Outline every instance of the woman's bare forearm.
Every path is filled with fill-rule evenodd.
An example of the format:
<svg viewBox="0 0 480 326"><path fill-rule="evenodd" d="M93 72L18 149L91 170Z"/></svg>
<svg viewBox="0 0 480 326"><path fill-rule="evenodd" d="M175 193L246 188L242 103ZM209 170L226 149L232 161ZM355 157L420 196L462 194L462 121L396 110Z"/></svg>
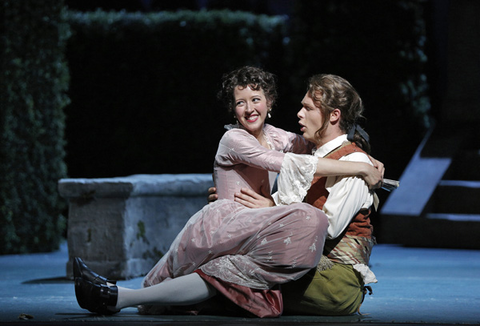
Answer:
<svg viewBox="0 0 480 326"><path fill-rule="evenodd" d="M377 185L382 182L383 177L381 172L376 169L372 166L366 163L361 162L357 162L341 161L331 159L323 158L319 158L318 161L315 176L359 176L365 179L366 182L371 186Z"/></svg>
<svg viewBox="0 0 480 326"><path fill-rule="evenodd" d="M318 161L315 176L347 176L351 175L366 176L368 169L368 163L358 162L342 161L325 158L319 158Z"/></svg>

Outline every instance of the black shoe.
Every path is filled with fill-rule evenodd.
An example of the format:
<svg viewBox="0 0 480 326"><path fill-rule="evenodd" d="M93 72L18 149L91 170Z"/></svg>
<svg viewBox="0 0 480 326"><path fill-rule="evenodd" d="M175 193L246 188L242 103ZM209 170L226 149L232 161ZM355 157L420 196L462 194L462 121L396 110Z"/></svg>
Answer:
<svg viewBox="0 0 480 326"><path fill-rule="evenodd" d="M102 284L107 285L107 282L112 284L116 284L116 281L110 280L104 277L99 275L86 266L86 265L80 257L76 257L74 258L73 267L73 271L74 279L79 278L79 277L83 279L91 282L95 284Z"/></svg>
<svg viewBox="0 0 480 326"><path fill-rule="evenodd" d="M103 315L111 315L120 311L114 309L117 303L118 295L118 290L117 286L109 286L105 284L96 284L80 277L75 279L75 290L77 301L81 307L90 311L91 312Z"/></svg>

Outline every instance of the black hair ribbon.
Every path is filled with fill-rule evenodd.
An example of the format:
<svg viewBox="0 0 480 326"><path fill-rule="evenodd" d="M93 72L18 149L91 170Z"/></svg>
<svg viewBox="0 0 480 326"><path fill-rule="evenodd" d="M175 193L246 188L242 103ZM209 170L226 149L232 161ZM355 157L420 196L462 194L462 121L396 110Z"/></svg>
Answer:
<svg viewBox="0 0 480 326"><path fill-rule="evenodd" d="M356 131L358 131L360 135L364 138L367 143L369 142L369 137L362 127L357 124L354 124L350 129L348 135L347 134L347 139L351 142L355 141L354 140L354 135Z"/></svg>

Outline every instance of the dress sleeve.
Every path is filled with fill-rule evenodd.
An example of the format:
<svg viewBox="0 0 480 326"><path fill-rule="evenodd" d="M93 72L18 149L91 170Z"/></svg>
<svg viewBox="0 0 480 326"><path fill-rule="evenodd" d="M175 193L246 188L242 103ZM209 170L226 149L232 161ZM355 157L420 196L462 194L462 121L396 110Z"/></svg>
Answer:
<svg viewBox="0 0 480 326"><path fill-rule="evenodd" d="M277 151L267 149L259 144L259 142L254 137L244 130L240 129L231 129L225 133L220 142L215 159L217 164L221 166L232 166L238 164L243 164L279 173L280 171L285 154Z"/></svg>
<svg viewBox="0 0 480 326"><path fill-rule="evenodd" d="M290 132L286 132L289 138L289 144L286 149L285 152L290 152L298 154L310 154L312 153L312 149L314 146L314 144L306 140L303 136Z"/></svg>
<svg viewBox="0 0 480 326"><path fill-rule="evenodd" d="M318 164L318 158L311 155L300 155L291 153L287 153L285 156L280 173L277 180L278 190L272 197L277 205L286 205L297 202L302 202L310 187Z"/></svg>
<svg viewBox="0 0 480 326"><path fill-rule="evenodd" d="M314 144L308 141L302 136L298 134L286 131L280 128L275 127L267 124L265 128L272 140L273 146L277 149L286 153L290 152L298 154L311 154Z"/></svg>

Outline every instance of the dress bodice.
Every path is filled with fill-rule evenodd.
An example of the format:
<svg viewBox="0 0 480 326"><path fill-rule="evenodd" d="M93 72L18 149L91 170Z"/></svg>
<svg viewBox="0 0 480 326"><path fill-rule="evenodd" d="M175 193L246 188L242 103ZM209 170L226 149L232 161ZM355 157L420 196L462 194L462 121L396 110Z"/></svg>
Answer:
<svg viewBox="0 0 480 326"><path fill-rule="evenodd" d="M288 132L270 125L265 125L264 132L271 149L267 149L260 144L256 138L243 129L237 127L232 128L225 133L220 141L218 149L215 157L214 168L214 178L219 199L233 199L234 193L239 192L241 188L249 188L256 192L265 196L269 195L275 180L276 174L280 172L285 152L308 153L312 146L302 137L296 134Z"/></svg>

